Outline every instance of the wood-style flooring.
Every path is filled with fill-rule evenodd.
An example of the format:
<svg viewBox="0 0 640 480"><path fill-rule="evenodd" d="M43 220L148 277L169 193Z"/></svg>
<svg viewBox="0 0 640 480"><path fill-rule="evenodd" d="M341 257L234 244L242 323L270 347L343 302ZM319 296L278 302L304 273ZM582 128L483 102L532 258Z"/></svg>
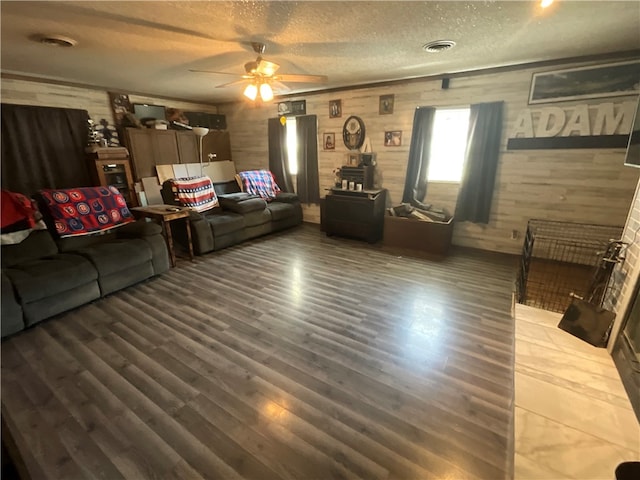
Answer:
<svg viewBox="0 0 640 480"><path fill-rule="evenodd" d="M327 237L310 225L196 258L193 263L183 260L166 274L47 321L2 343L2 415L28 475L34 478L73 479L81 478L362 479L490 479L513 478L514 323L511 312L515 263L511 257L460 249L441 261L398 256L363 242Z"/></svg>

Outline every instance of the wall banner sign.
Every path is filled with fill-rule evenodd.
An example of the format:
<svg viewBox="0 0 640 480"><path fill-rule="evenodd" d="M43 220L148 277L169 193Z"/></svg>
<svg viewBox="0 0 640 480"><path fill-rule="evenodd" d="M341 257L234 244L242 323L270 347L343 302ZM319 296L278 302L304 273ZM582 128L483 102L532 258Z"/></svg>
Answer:
<svg viewBox="0 0 640 480"><path fill-rule="evenodd" d="M553 106L535 109L529 108L522 110L518 116L507 144L507 150L534 149L608 148L626 148L634 117L636 106L636 101L628 101L619 103L607 102L594 105L582 104L564 108Z"/></svg>

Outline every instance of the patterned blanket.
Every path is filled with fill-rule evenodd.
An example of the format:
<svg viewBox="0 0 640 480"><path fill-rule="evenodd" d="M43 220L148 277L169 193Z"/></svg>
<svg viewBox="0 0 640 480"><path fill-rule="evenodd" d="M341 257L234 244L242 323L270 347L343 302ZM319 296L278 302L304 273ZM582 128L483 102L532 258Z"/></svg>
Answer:
<svg viewBox="0 0 640 480"><path fill-rule="evenodd" d="M274 199L277 193L281 191L276 182L271 172L267 170L255 170L251 171L238 172L243 184L243 190L248 193L254 195L258 195L262 198L268 201Z"/></svg>
<svg viewBox="0 0 640 480"><path fill-rule="evenodd" d="M85 235L114 228L121 225L134 221L123 197L116 187L109 186L53 190L47 189L40 191L41 195L44 200L49 213L55 225L56 231L61 238L72 236Z"/></svg>
<svg viewBox="0 0 640 480"><path fill-rule="evenodd" d="M179 202L182 206L189 207L198 212L202 212L218 206L218 199L211 180L207 175L200 177L191 177L171 179L171 186L175 201Z"/></svg>

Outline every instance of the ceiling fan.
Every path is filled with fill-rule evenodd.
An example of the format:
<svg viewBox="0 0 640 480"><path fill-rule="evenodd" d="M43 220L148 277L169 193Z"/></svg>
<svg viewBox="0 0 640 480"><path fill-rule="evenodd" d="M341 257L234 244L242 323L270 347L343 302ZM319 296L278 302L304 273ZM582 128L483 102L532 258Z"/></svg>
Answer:
<svg viewBox="0 0 640 480"><path fill-rule="evenodd" d="M262 56L266 49L266 44L258 42L251 42L252 49L258 54L256 60L245 63L244 67L245 73L239 80L219 85L215 88L222 88L241 83L248 82L247 86L244 91L244 95L248 97L251 101L256 100L259 91L262 101L269 101L273 99L273 86L280 90L291 90L282 82L301 83L326 83L329 77L322 75L284 74L275 74L280 66L277 64L263 59ZM220 72L204 70L190 70L191 72L208 73L230 75L238 75L225 72Z"/></svg>

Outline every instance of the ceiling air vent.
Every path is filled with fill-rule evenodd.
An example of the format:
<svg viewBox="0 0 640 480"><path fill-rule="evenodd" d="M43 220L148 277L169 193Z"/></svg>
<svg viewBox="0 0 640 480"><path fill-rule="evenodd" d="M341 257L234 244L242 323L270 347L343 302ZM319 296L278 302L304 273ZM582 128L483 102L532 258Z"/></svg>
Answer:
<svg viewBox="0 0 640 480"><path fill-rule="evenodd" d="M55 46L60 47L72 47L77 45L77 41L71 38L59 35L38 35L33 38L40 43L47 45Z"/></svg>
<svg viewBox="0 0 640 480"><path fill-rule="evenodd" d="M430 53L437 53L453 48L456 44L456 42L448 40L436 40L423 45L423 50Z"/></svg>

